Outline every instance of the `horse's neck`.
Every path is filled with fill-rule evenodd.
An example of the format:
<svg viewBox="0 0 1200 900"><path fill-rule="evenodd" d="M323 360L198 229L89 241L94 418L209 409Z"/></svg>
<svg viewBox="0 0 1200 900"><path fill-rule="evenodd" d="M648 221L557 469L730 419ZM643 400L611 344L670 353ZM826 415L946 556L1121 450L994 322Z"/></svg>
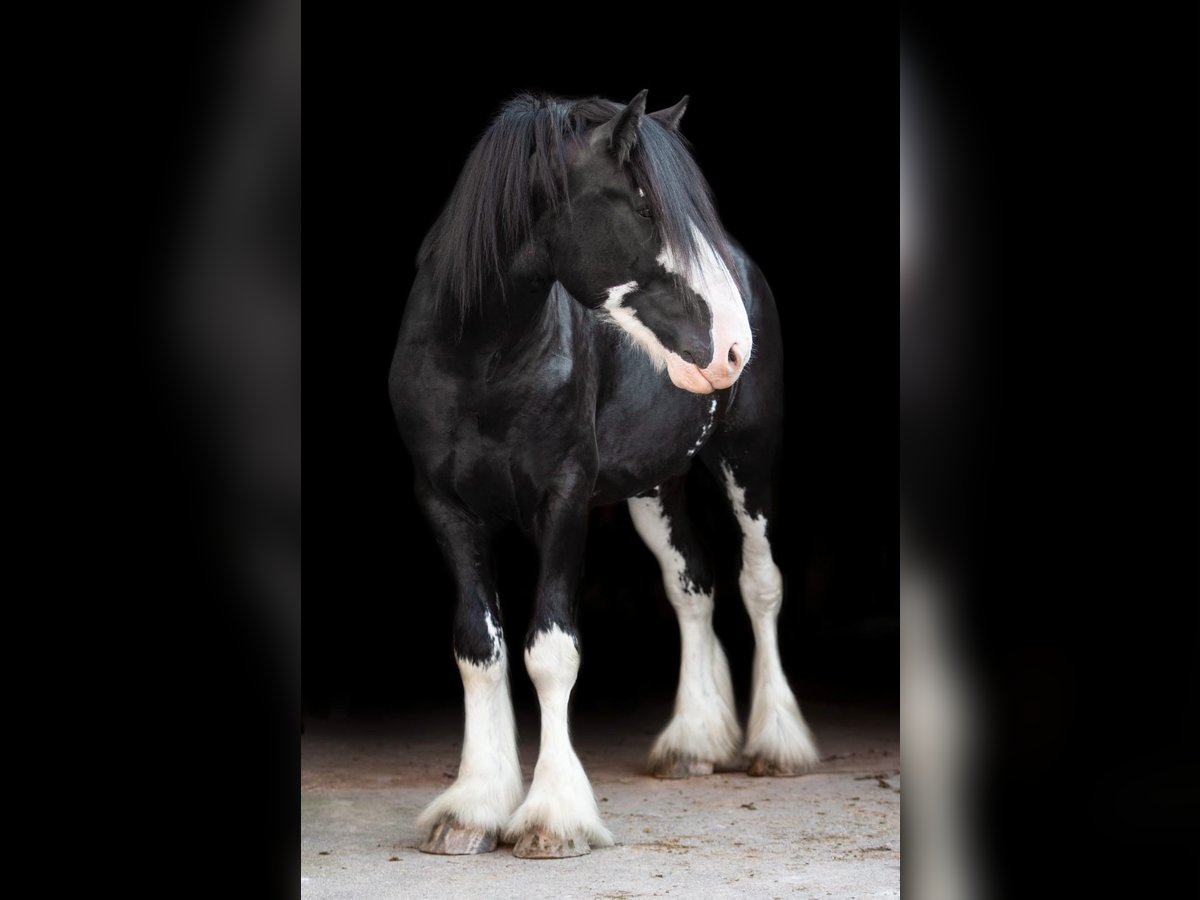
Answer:
<svg viewBox="0 0 1200 900"><path fill-rule="evenodd" d="M555 289L553 270L548 256L531 243L515 254L509 265L502 284L492 285L461 323L451 304L444 304L432 293L415 292L410 298L404 330L414 340L452 346L456 354L479 353L490 357L498 352L505 359L554 351L577 317L574 302L561 288Z"/></svg>
<svg viewBox="0 0 1200 900"><path fill-rule="evenodd" d="M531 351L541 343L539 337L557 332L561 326L561 291L553 291L554 279L548 257L525 247L514 258L508 269L503 284L492 287L478 309L468 320L463 329L464 336L471 334L474 343L489 345L505 353L521 350Z"/></svg>

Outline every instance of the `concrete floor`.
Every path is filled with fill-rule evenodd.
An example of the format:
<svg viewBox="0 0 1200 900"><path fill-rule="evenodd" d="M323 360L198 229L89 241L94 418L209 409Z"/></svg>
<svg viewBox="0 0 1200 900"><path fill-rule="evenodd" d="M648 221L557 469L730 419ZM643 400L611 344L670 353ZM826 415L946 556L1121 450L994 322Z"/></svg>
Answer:
<svg viewBox="0 0 1200 900"><path fill-rule="evenodd" d="M900 893L900 792L899 725L897 712L806 703L803 707L820 745L823 761L818 771L798 778L762 779L734 771L680 781L662 781L641 774L644 758L657 728L666 722L668 707L622 717L576 715L575 744L617 844L574 859L542 861L517 860L507 845L482 856L446 857L423 854L415 849L424 836L413 825L419 810L455 778L461 738L460 717L448 715L374 722L308 721L301 745L301 895L307 898L437 898L828 897L898 897ZM528 785L536 755L537 721L519 719L522 768Z"/></svg>

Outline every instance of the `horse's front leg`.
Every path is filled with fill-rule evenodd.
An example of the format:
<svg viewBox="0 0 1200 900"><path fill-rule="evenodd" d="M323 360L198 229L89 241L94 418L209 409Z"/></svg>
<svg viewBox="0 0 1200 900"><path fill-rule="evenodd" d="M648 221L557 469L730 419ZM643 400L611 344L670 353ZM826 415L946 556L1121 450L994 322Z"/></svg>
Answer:
<svg viewBox="0 0 1200 900"><path fill-rule="evenodd" d="M505 828L505 838L515 842L514 855L524 858L554 858L578 856L589 852L591 846L607 846L613 843L612 835L602 822L591 786L571 743L568 727L568 701L579 669L579 644L576 626L577 590L586 536L589 483L580 478L575 484L559 485L546 496L537 513L534 532L540 555L540 569L535 610L527 638L525 654L526 667L537 692L541 714L540 750L529 792Z"/></svg>
<svg viewBox="0 0 1200 900"><path fill-rule="evenodd" d="M464 686L466 719L461 761L456 781L424 810L417 822L429 835L420 848L423 852L455 855L487 852L495 848L500 831L521 799L522 785L516 746L516 734L508 680L508 664L486 530L467 510L428 491L417 492L456 582L457 594L453 641L454 651Z"/></svg>

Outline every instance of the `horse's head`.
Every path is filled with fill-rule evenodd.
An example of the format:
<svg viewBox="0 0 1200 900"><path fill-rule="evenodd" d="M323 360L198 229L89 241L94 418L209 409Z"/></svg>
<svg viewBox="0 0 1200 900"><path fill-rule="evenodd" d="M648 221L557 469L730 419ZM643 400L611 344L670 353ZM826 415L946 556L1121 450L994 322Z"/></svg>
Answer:
<svg viewBox="0 0 1200 900"><path fill-rule="evenodd" d="M682 389L703 394L733 385L752 353L752 336L739 281L730 270L733 260L701 176L677 131L687 97L670 109L645 114L646 91L642 91L624 108L580 134L565 150L566 195L545 210L542 222L555 276L579 302L610 318Z"/></svg>

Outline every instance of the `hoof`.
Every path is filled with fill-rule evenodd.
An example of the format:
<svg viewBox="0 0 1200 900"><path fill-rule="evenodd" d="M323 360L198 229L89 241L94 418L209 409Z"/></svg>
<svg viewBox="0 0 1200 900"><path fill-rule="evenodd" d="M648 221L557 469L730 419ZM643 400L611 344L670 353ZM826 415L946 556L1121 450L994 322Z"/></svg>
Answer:
<svg viewBox="0 0 1200 900"><path fill-rule="evenodd" d="M650 763L649 774L661 779L681 779L696 776L712 775L714 767L711 761L692 760L676 757L671 757Z"/></svg>
<svg viewBox="0 0 1200 900"><path fill-rule="evenodd" d="M515 857L527 859L551 859L577 857L590 853L590 846L586 838L581 833L567 838L539 830L525 833L517 842L513 851Z"/></svg>
<svg viewBox="0 0 1200 900"><path fill-rule="evenodd" d="M419 847L420 851L425 853L445 855L466 855L488 853L497 847L497 831L474 827L463 826L451 817L440 821L433 826L429 836Z"/></svg>
<svg viewBox="0 0 1200 900"><path fill-rule="evenodd" d="M755 757L749 767L748 774L753 777L795 777L810 771L810 767L800 766L790 766L760 757Z"/></svg>

